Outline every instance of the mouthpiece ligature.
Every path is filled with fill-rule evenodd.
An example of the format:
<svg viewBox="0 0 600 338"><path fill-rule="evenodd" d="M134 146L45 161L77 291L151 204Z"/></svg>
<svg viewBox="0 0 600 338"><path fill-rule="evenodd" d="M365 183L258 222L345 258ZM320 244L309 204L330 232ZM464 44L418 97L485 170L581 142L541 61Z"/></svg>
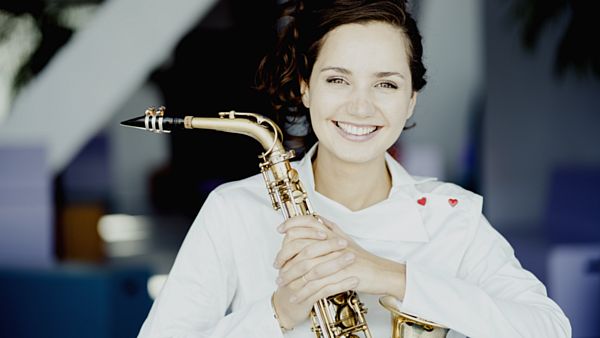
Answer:
<svg viewBox="0 0 600 338"><path fill-rule="evenodd" d="M177 129L184 129L184 119L175 117L169 117L165 116L165 107L161 105L158 109L151 107L147 108L143 116L134 118L126 121L121 122L121 125L158 133L171 133L172 130Z"/></svg>

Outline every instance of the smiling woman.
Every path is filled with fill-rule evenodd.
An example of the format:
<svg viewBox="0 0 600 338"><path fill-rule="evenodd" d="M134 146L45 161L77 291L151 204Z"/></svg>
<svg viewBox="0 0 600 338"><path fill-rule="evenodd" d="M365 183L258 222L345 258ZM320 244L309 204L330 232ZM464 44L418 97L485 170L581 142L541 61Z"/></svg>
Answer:
<svg viewBox="0 0 600 338"><path fill-rule="evenodd" d="M320 142L318 162L327 161L328 167L335 168L336 163L329 159L325 160L324 156L332 156L346 167L349 163L366 165L375 159L379 164L379 171L374 176L385 176L384 153L397 139L414 109L417 94L412 89L410 83L411 77L405 38L400 29L389 24L375 22L362 24L349 24L338 27L326 35L308 83L301 82L302 101L305 107L310 109L310 115L313 129Z"/></svg>
<svg viewBox="0 0 600 338"><path fill-rule="evenodd" d="M354 289L370 310L365 314L372 337L399 336L390 323L389 313L375 302L382 295L382 304L427 320L411 333L423 337L459 337L486 338L525 337L570 337L570 324L558 306L547 296L543 285L520 265L507 241L482 216L482 197L451 184L409 175L386 151L400 135L417 102L417 93L425 84L420 33L403 0L316 0L287 2L283 9L288 22L274 51L265 57L259 70L259 88L271 96L274 109L281 115L305 116L318 141L295 167L304 183L309 200L318 216L295 216L282 223L265 193L260 175L223 185L212 192L191 228L164 287L142 329L140 337L283 337L330 337L320 330L311 331L309 314L316 301ZM335 337L357 337L343 329L353 326L340 318ZM344 305L333 317L344 318ZM429 324L449 328L431 331Z"/></svg>
<svg viewBox="0 0 600 338"><path fill-rule="evenodd" d="M381 179L388 177L384 156L387 149L395 143L414 109L417 94L412 90L406 40L400 29L387 23L371 22L341 25L325 35L308 83L301 82L302 104L309 109L312 128L319 141L318 157L313 161L316 183L322 187L321 192L345 205L352 210L360 210L385 199L389 191L390 181ZM341 191L338 179L340 175L354 183L351 190Z"/></svg>

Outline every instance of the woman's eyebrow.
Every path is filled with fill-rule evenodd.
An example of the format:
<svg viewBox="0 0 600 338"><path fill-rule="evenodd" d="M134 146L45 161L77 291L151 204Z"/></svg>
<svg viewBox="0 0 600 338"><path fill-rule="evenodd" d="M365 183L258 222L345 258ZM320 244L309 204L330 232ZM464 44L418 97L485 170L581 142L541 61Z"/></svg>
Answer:
<svg viewBox="0 0 600 338"><path fill-rule="evenodd" d="M393 71L384 71L380 72L377 72L373 74L377 78L382 78L396 76L405 79L405 77L402 73ZM341 73L347 75L351 75L352 73L349 69L341 67L331 66L329 67L325 67L320 70L320 72L331 71L333 71Z"/></svg>
<svg viewBox="0 0 600 338"><path fill-rule="evenodd" d="M339 72L346 75L350 75L352 72L349 70L345 68L341 67L325 67L321 69L321 72L330 71L334 71Z"/></svg>
<svg viewBox="0 0 600 338"><path fill-rule="evenodd" d="M398 72L378 72L374 74L377 78L381 78L395 76L401 77L403 80L405 77L402 73Z"/></svg>

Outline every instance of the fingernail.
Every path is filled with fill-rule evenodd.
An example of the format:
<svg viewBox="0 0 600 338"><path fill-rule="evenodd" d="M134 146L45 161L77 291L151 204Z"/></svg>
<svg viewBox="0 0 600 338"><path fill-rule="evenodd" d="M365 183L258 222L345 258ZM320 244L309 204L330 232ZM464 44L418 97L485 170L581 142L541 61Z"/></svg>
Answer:
<svg viewBox="0 0 600 338"><path fill-rule="evenodd" d="M296 303L297 299L297 298L296 296L292 296L289 298L289 302L292 303Z"/></svg>
<svg viewBox="0 0 600 338"><path fill-rule="evenodd" d="M341 246L345 246L347 245L347 241L343 239L340 239L338 242L339 245Z"/></svg>
<svg viewBox="0 0 600 338"><path fill-rule="evenodd" d="M281 277L278 277L276 280L277 285L281 285L283 280L282 279Z"/></svg>
<svg viewBox="0 0 600 338"><path fill-rule="evenodd" d="M344 260L348 262L353 260L355 256L353 253L348 253L350 254L346 254L344 257Z"/></svg>
<svg viewBox="0 0 600 338"><path fill-rule="evenodd" d="M327 235L326 233L322 231L318 231L318 237L322 239L324 239L328 236Z"/></svg>

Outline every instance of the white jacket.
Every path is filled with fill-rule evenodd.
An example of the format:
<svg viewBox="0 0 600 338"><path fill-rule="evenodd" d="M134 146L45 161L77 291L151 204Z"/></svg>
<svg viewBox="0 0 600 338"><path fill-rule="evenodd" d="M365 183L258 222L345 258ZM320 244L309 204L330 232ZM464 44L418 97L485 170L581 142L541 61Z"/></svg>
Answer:
<svg viewBox="0 0 600 338"><path fill-rule="evenodd" d="M354 212L315 191L311 162L314 147L303 160L293 164L299 172L315 211L337 224L363 248L379 256L407 264L406 290L402 310L452 328L448 337L495 338L535 337L546 338L572 336L569 321L558 306L547 297L544 285L532 274L521 267L507 241L493 229L482 215L482 197L452 184L412 177L390 156L386 154L386 161L392 177L392 187L388 199L366 209ZM257 175L243 180L222 185L210 194L193 224L180 250L164 287L154 304L139 334L142 338L185 337L284 337L269 305L271 295L276 289L275 281L278 271L272 266L275 256L281 246L282 236L275 229L284 220L281 214L273 210L262 177ZM389 337L391 333L389 313L379 305L377 296L358 294L368 308L367 321L374 338ZM286 333L285 337L314 337L308 321Z"/></svg>

